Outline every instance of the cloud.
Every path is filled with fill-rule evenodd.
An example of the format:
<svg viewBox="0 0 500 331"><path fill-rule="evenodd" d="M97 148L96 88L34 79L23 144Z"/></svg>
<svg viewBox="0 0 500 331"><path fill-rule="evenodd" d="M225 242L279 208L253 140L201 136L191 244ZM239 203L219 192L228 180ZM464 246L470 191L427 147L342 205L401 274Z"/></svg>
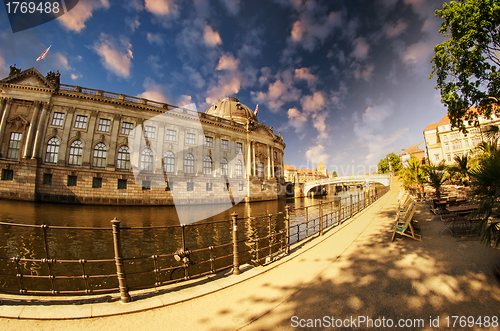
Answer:
<svg viewBox="0 0 500 331"><path fill-rule="evenodd" d="M240 89L241 85L241 78L238 73L231 72L224 75L220 76L216 84L209 88L207 92L206 103L210 105L218 101L222 97L229 95L233 95L238 93Z"/></svg>
<svg viewBox="0 0 500 331"><path fill-rule="evenodd" d="M312 117L313 125L319 133L317 137L318 140L323 140L328 139L329 135L328 134L327 128L326 119L328 117L328 113L324 112L320 114L314 114Z"/></svg>
<svg viewBox="0 0 500 331"><path fill-rule="evenodd" d="M88 19L92 17L93 11L103 8L108 9L110 5L108 0L84 0L86 1L81 1L70 11L61 16L56 20L68 30L76 32L81 32L81 30L85 28L85 23Z"/></svg>
<svg viewBox="0 0 500 331"><path fill-rule="evenodd" d="M232 54L223 54L220 58L216 70L235 70L237 69L239 64L239 60L234 58Z"/></svg>
<svg viewBox="0 0 500 331"><path fill-rule="evenodd" d="M325 154L325 148L322 144L318 144L318 145L310 147L305 153L305 155L308 161L312 162L314 164L319 164L320 161L324 163L328 163L329 156L326 152Z"/></svg>
<svg viewBox="0 0 500 331"><path fill-rule="evenodd" d="M182 95L179 99L177 103L180 107L183 107L188 108L184 106L193 104L192 97L188 95Z"/></svg>
<svg viewBox="0 0 500 331"><path fill-rule="evenodd" d="M357 60L365 60L368 56L370 50L370 46L363 37L357 37L353 42L353 44L354 48L351 54L351 56L355 58Z"/></svg>
<svg viewBox="0 0 500 331"><path fill-rule="evenodd" d="M206 44L213 47L218 45L222 43L222 41L218 32L214 31L209 25L206 25L203 32L203 39Z"/></svg>
<svg viewBox="0 0 500 331"><path fill-rule="evenodd" d="M69 64L66 56L58 52L57 52L53 54L53 61L57 62L56 63L57 68L64 71L68 71L72 70L71 66Z"/></svg>
<svg viewBox="0 0 500 331"><path fill-rule="evenodd" d="M385 31L385 36L389 38L393 38L397 37L403 33L407 29L408 25L404 19L400 19L394 24L386 26Z"/></svg>
<svg viewBox="0 0 500 331"><path fill-rule="evenodd" d="M295 130L295 132L299 133L303 128L305 123L307 122L307 116L295 108L290 108L287 113L289 121L288 122Z"/></svg>
<svg viewBox="0 0 500 331"><path fill-rule="evenodd" d="M120 40L116 40L104 33L101 33L99 41L94 42L93 49L101 58L101 62L105 68L120 77L126 78L130 75L131 61L133 57L132 50L132 46L127 38L122 37Z"/></svg>
<svg viewBox="0 0 500 331"><path fill-rule="evenodd" d="M76 80L82 77L82 75L80 74L71 74L70 77L72 80Z"/></svg>
<svg viewBox="0 0 500 331"><path fill-rule="evenodd" d="M307 113L316 113L322 109L326 104L326 99L323 93L324 92L319 91L312 94L314 95L309 95L305 96L300 99L303 110Z"/></svg>
<svg viewBox="0 0 500 331"><path fill-rule="evenodd" d="M229 14L233 15L233 16L237 15L240 9L240 0L220 0L224 5Z"/></svg>
<svg viewBox="0 0 500 331"><path fill-rule="evenodd" d="M159 46L163 46L164 42L162 34L158 33L147 33L146 38L147 36L147 41L151 44L155 44Z"/></svg>
<svg viewBox="0 0 500 331"><path fill-rule="evenodd" d="M285 103L299 100L302 91L293 86L294 71L290 69L285 70L277 74L273 77L271 77L271 73L269 68L266 67L260 70L264 77L259 77L259 82L262 84L269 84L267 91L251 92L254 101L258 103L266 103L270 110L277 113ZM270 81L274 78L274 82Z"/></svg>
<svg viewBox="0 0 500 331"><path fill-rule="evenodd" d="M318 79L319 78L311 73L309 68L301 68L299 69L295 69L295 77L299 79L304 80L307 82L309 87L313 86L316 82Z"/></svg>
<svg viewBox="0 0 500 331"><path fill-rule="evenodd" d="M1 53L0 55L0 77L7 77L9 70L5 64L5 61Z"/></svg>
<svg viewBox="0 0 500 331"><path fill-rule="evenodd" d="M189 81L192 85L198 88L202 88L205 86L206 82L205 80L199 71L190 66L185 64L183 67L183 70ZM184 80L184 76L182 79Z"/></svg>
<svg viewBox="0 0 500 331"><path fill-rule="evenodd" d="M170 103L166 95L165 87L161 85L156 83L152 78L148 77L147 77L144 82L143 86L145 90L145 91L137 96L140 98L142 98L158 102L166 103Z"/></svg>
<svg viewBox="0 0 500 331"><path fill-rule="evenodd" d="M125 17L125 22L127 26L128 26L131 31L131 32L135 32L135 31L141 24L138 19L138 17L133 18L127 17L126 19Z"/></svg>
<svg viewBox="0 0 500 331"><path fill-rule="evenodd" d="M145 10L157 16L173 16L175 17L179 15L179 7L175 0L145 0Z"/></svg>
<svg viewBox="0 0 500 331"><path fill-rule="evenodd" d="M353 74L356 79L362 79L366 81L368 81L371 77L373 73L374 69L374 65L372 64L368 64L364 65L355 65Z"/></svg>

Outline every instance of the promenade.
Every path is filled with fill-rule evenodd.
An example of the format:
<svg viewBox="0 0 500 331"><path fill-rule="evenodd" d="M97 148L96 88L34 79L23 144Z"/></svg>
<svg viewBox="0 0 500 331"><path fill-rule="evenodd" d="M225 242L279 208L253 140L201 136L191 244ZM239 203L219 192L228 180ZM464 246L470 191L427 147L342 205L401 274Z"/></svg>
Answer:
<svg viewBox="0 0 500 331"><path fill-rule="evenodd" d="M162 292L132 296L135 300L128 304L121 304L114 295L107 297L113 302L73 302L56 298L57 304L35 300L26 305L0 293L0 316L9 316L13 318L0 318L0 330L229 330L293 330L332 329L326 322L344 321L347 326L334 329L352 330L367 329L367 324L361 324L360 315L370 319L392 320L395 326L401 318L407 330L453 330L462 329L458 323L453 328L454 316L474 316L475 321L480 317L490 317L490 325L464 329L500 330L500 326L492 326L493 316L500 317L500 284L493 274L493 268L500 263L500 250L486 247L475 237L453 237L447 232L438 237L443 224L437 219L433 219L425 203L418 203L416 217L421 227L422 243L405 237L391 242L391 230L397 206L399 184L395 178L393 189L370 207L338 227L294 250L290 256L267 266L254 268L239 275L194 281L202 284L191 286L181 284L176 287L168 287ZM39 320L23 318L51 318L71 318L66 320ZM308 323L316 323L317 328L307 327ZM391 329L386 325L375 329L386 330Z"/></svg>

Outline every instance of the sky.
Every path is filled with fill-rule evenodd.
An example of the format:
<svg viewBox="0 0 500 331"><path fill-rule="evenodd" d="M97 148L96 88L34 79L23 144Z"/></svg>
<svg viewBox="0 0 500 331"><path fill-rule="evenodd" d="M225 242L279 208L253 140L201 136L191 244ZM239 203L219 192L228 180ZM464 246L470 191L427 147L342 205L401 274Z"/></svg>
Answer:
<svg viewBox="0 0 500 331"><path fill-rule="evenodd" d="M226 96L236 97L252 110L258 105L258 121L282 133L286 145L284 161L295 168L314 169L321 160L329 171L342 175L362 174L376 170L378 162L390 152L398 153L411 146L423 142L423 131L428 124L439 122L446 113L433 79L429 79L434 46L446 40L438 31L442 21L435 16L435 10L442 8L444 0L198 0L81 0L72 10L53 21L13 34L5 7L0 9L0 79L8 75L10 64L23 69L34 67L42 74L59 69L62 83L135 96L180 106L190 105L202 113L213 103ZM51 48L44 60L35 61L51 44Z"/></svg>

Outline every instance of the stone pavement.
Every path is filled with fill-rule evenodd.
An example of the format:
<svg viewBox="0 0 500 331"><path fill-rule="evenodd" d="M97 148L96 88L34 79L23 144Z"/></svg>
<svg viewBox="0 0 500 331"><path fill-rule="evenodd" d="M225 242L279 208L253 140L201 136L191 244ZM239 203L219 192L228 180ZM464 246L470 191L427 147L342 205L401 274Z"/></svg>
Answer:
<svg viewBox="0 0 500 331"><path fill-rule="evenodd" d="M250 269L237 276L200 280L197 286L180 285L176 288L168 288L164 292L136 295L132 303L122 304L114 297L105 298L111 302L89 302L59 300L54 304L36 300L26 305L6 295L1 295L0 316L9 316L13 318L0 318L0 330L249 330L332 329L331 322L346 325L334 329L357 330L371 328L388 330L391 322L395 328L399 322L405 330L453 330L462 329L458 319L453 327L454 316L473 316L475 323L489 316L489 324L469 328L480 330L500 330L500 326L494 323L500 318L500 285L493 273L494 266L500 264L500 250L486 247L475 237L452 237L448 231L437 237L443 223L433 218L424 202L418 205L416 217L420 224L423 241L419 242L408 238L399 238L392 243L390 230L394 220L399 188L398 182L392 190L373 205L340 227L295 250L291 256L267 266ZM14 318L52 318L47 320L19 319ZM371 319L373 324L361 323L364 319ZM66 320L57 320L53 318L70 318Z"/></svg>

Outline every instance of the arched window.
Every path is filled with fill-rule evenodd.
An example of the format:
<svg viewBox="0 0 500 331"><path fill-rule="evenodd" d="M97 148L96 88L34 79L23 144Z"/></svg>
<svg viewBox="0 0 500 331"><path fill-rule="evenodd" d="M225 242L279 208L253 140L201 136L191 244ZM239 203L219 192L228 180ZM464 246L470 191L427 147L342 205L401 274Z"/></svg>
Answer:
<svg viewBox="0 0 500 331"><path fill-rule="evenodd" d="M211 175L212 173L212 160L210 156L205 156L203 162L203 174L206 175Z"/></svg>
<svg viewBox="0 0 500 331"><path fill-rule="evenodd" d="M175 169L175 158L174 154L170 151L166 151L164 155L164 169L166 173L174 173Z"/></svg>
<svg viewBox="0 0 500 331"><path fill-rule="evenodd" d="M242 164L241 160L237 160L235 166L235 173L237 177L242 177L243 173L242 168Z"/></svg>
<svg viewBox="0 0 500 331"><path fill-rule="evenodd" d="M106 156L107 152L106 145L103 143L99 143L94 146L93 162L93 166L102 168L106 167Z"/></svg>
<svg viewBox="0 0 500 331"><path fill-rule="evenodd" d="M130 151L128 147L129 146L121 146L118 151L117 160L117 168L119 169L128 170L130 167Z"/></svg>
<svg viewBox="0 0 500 331"><path fill-rule="evenodd" d="M222 158L220 162L221 174L223 176L227 176L228 174L228 162L226 158Z"/></svg>
<svg viewBox="0 0 500 331"><path fill-rule="evenodd" d="M47 163L57 163L59 148L59 141L58 139L54 137L49 140L47 144L46 154L45 161Z"/></svg>
<svg viewBox="0 0 500 331"><path fill-rule="evenodd" d="M184 173L187 174L194 174L194 156L191 154L187 154L184 159Z"/></svg>
<svg viewBox="0 0 500 331"><path fill-rule="evenodd" d="M146 148L142 151L141 158L141 170L150 171L154 170L153 169L153 153L151 149L150 148Z"/></svg>
<svg viewBox="0 0 500 331"><path fill-rule="evenodd" d="M77 140L76 140L71 144L70 148L69 157L69 164L72 165L81 165L82 161L82 159L83 145L81 141Z"/></svg>

